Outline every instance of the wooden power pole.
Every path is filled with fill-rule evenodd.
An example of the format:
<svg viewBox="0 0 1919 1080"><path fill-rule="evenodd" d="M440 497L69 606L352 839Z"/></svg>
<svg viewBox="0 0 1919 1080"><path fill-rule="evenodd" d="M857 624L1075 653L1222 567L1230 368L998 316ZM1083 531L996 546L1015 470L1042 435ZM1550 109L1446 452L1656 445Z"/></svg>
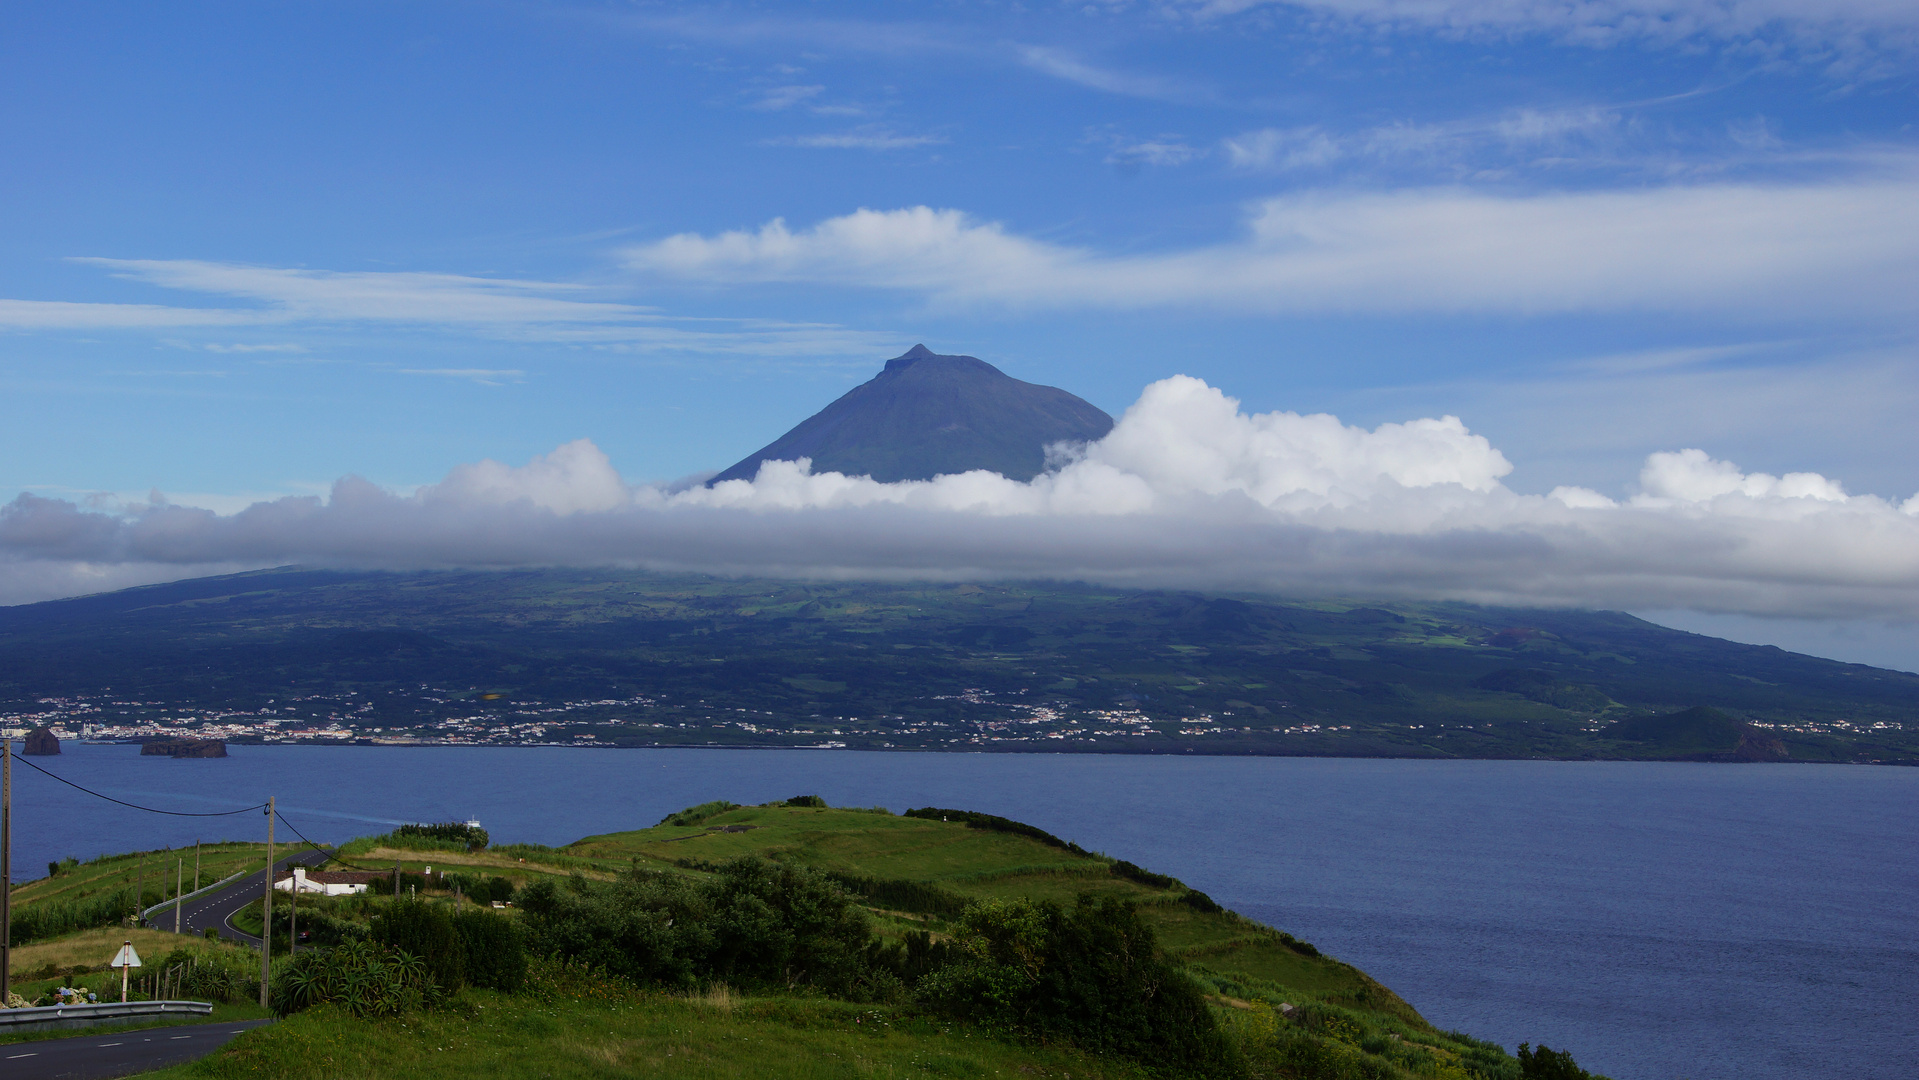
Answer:
<svg viewBox="0 0 1919 1080"><path fill-rule="evenodd" d="M11 843L11 738L1 740L5 747L0 750L0 1006L5 1006L10 994L10 919L11 869L10 865Z"/></svg>
<svg viewBox="0 0 1919 1080"><path fill-rule="evenodd" d="M260 1002L262 1008L269 1008L269 988L271 953L271 920L274 877L274 831L275 799L270 797L266 808L267 824L267 857L263 906L262 948Z"/></svg>

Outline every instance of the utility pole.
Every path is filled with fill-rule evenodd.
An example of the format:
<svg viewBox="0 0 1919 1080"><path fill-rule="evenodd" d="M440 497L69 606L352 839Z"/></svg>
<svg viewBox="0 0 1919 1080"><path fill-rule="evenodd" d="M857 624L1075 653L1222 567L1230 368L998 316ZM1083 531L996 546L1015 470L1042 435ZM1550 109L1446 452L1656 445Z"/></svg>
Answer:
<svg viewBox="0 0 1919 1080"><path fill-rule="evenodd" d="M11 876L10 869L11 829L11 738L1 740L5 747L0 750L0 803L0 1005L4 1005L10 996L10 913Z"/></svg>
<svg viewBox="0 0 1919 1080"><path fill-rule="evenodd" d="M297 954L297 899L300 883L300 878L296 873L290 882L289 905L290 928L289 933L289 956Z"/></svg>
<svg viewBox="0 0 1919 1080"><path fill-rule="evenodd" d="M271 919L274 870L274 830L275 800L270 796L266 809L267 823L267 863L263 901L263 920L260 1002L262 1008L269 1008L269 989L271 950Z"/></svg>
<svg viewBox="0 0 1919 1080"><path fill-rule="evenodd" d="M183 898L183 857L176 861L176 895L174 929L175 934L181 933Z"/></svg>

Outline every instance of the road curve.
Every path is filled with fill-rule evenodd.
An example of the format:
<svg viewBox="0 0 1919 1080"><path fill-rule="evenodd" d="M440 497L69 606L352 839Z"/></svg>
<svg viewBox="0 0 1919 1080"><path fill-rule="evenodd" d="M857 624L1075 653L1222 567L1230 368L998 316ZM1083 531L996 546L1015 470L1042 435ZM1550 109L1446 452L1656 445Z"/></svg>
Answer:
<svg viewBox="0 0 1919 1080"><path fill-rule="evenodd" d="M246 1030L272 1022L258 1019L234 1022L160 1027L140 1030L85 1034L41 1041L0 1044L0 1074L8 1080L105 1080L180 1064L203 1057Z"/></svg>
<svg viewBox="0 0 1919 1080"><path fill-rule="evenodd" d="M251 874L217 892L187 900L183 906L181 923L183 933L202 934L211 926L220 937L257 948L261 939L237 930L228 924L228 918L262 896L265 882L263 871ZM276 874L296 864L314 866L327 860L328 852L308 848L275 861ZM149 925L152 929L171 930L173 926L173 908L169 906L154 913ZM284 895L276 894L276 904Z"/></svg>

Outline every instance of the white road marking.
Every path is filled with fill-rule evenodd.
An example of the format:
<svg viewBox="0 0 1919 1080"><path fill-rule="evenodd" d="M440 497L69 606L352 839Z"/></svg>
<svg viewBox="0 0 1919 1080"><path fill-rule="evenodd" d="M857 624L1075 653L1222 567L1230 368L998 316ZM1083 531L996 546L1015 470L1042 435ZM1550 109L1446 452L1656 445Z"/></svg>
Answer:
<svg viewBox="0 0 1919 1080"><path fill-rule="evenodd" d="M29 1053L13 1055L8 1056L5 1060L12 1060L37 1056L37 1052Z"/></svg>
<svg viewBox="0 0 1919 1080"><path fill-rule="evenodd" d="M124 1044L116 1042L117 1043L99 1044L98 1043L96 1048L101 1048L119 1046Z"/></svg>

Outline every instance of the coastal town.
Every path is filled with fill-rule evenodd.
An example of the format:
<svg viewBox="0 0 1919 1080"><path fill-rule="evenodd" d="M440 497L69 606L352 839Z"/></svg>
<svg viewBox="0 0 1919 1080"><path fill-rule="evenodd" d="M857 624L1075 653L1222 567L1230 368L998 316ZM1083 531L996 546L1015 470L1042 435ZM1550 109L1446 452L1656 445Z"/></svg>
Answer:
<svg viewBox="0 0 1919 1080"><path fill-rule="evenodd" d="M898 715L778 714L770 710L713 707L702 701L674 705L648 696L559 702L481 702L478 711L444 710L456 698L436 695L422 699L448 714L402 717L355 693L280 698L251 710L195 710L149 701L77 697L42 698L30 709L0 712L0 735L17 738L41 728L64 742L141 743L179 739L245 744L516 746L780 745L825 748L942 748L1102 743L1165 736L1191 738L1262 733L1299 734L1338 729L1314 725L1237 724L1231 712L1158 719L1135 707L1083 709L1056 700L1029 700L1026 690L1007 694L976 688L928 699L960 706L961 715L947 720Z"/></svg>

